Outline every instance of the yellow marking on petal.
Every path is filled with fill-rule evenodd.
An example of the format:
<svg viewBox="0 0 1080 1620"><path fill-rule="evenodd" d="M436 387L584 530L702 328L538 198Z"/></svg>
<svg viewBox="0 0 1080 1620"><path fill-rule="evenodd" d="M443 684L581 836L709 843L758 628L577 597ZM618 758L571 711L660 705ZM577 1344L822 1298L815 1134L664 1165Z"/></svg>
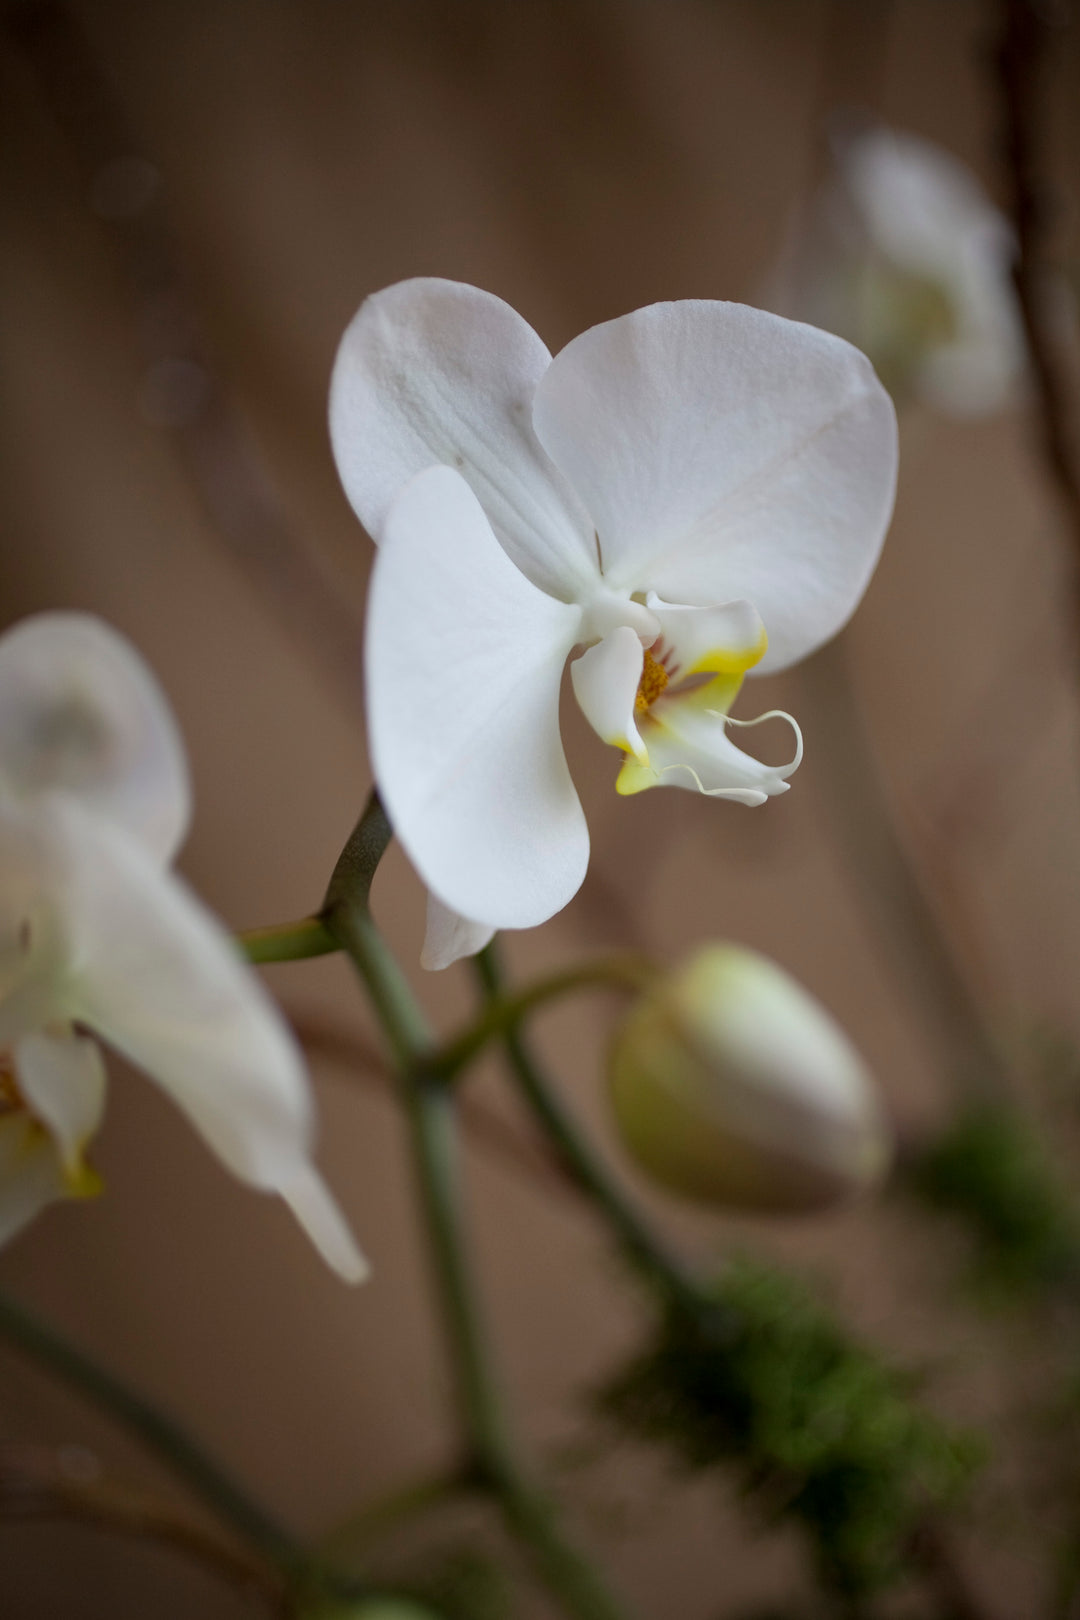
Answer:
<svg viewBox="0 0 1080 1620"><path fill-rule="evenodd" d="M677 730L680 712L684 713L688 710L715 712L726 715L737 697L744 681L741 673L717 673L709 680L686 691L679 690L649 717L649 722L666 730Z"/></svg>
<svg viewBox="0 0 1080 1620"><path fill-rule="evenodd" d="M29 1153L34 1145L47 1138L59 1154L59 1146L48 1127L34 1114L19 1087L13 1054L10 1050L0 1050L0 1117L23 1115L29 1130L24 1149ZM83 1157L86 1141L80 1143L73 1157L63 1162L61 1166L66 1190L70 1197L80 1199L94 1197L100 1194L104 1186L103 1178Z"/></svg>
<svg viewBox="0 0 1080 1620"><path fill-rule="evenodd" d="M616 792L622 796L631 796L658 785L660 778L657 772L649 765L627 755L624 761L616 781Z"/></svg>
<svg viewBox="0 0 1080 1620"><path fill-rule="evenodd" d="M99 1172L80 1158L78 1162L64 1167L64 1178L67 1192L72 1198L81 1199L96 1197L103 1191L104 1182Z"/></svg>
<svg viewBox="0 0 1080 1620"><path fill-rule="evenodd" d="M720 648L711 649L698 658L688 670L688 674L710 673L740 676L764 657L768 647L768 636L763 626L756 642L752 647L738 649Z"/></svg>
<svg viewBox="0 0 1080 1620"><path fill-rule="evenodd" d="M634 706L636 713L645 713L666 688L669 682L668 672L646 647L643 654L643 668L635 699Z"/></svg>
<svg viewBox="0 0 1080 1620"><path fill-rule="evenodd" d="M623 751L625 755L630 756L645 766L648 762L648 751L639 736L637 743L632 742L628 737L621 735L603 739Z"/></svg>

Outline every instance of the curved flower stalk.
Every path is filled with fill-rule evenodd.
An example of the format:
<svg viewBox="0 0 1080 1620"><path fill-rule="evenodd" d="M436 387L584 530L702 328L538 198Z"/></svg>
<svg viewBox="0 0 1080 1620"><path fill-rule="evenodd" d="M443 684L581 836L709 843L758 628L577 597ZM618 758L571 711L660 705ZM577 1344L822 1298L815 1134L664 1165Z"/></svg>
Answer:
<svg viewBox="0 0 1080 1620"><path fill-rule="evenodd" d="M374 771L395 829L433 896L424 964L437 967L480 947L497 927L532 927L556 913L577 891L588 865L588 832L559 740L559 683L569 654L574 695L594 730L624 755L616 786L622 794L668 784L755 806L786 789L802 749L784 766L766 766L732 743L729 710L747 670L779 670L812 650L843 625L868 584L891 512L896 474L895 414L865 357L832 336L741 305L701 301L658 304L586 331L553 359L529 325L501 300L466 285L418 278L369 298L346 331L335 366L329 418L338 470L357 514L379 544L369 601L365 672Z"/></svg>
<svg viewBox="0 0 1080 1620"><path fill-rule="evenodd" d="M776 282L774 305L783 312L841 335L864 349L897 399L914 395L945 414L971 417L999 410L1014 397L1025 366L1025 347L1009 271L1016 247L1010 224L989 200L974 175L947 151L917 136L874 125L838 129L833 138L833 172L793 230Z"/></svg>
<svg viewBox="0 0 1080 1620"><path fill-rule="evenodd" d="M11 1236L51 1200L97 1191L98 1179L85 1163L85 1148L102 1120L106 1080L101 1054L87 1030L101 1037L160 1084L230 1170L249 1185L278 1193L288 1202L328 1262L352 1282L367 1270L340 1213L311 1163L313 1124L309 1091L299 1050L269 997L240 959L231 938L169 868L189 822L190 794L182 743L164 696L133 649L102 623L85 615L56 613L27 620L0 638L0 1242Z"/></svg>

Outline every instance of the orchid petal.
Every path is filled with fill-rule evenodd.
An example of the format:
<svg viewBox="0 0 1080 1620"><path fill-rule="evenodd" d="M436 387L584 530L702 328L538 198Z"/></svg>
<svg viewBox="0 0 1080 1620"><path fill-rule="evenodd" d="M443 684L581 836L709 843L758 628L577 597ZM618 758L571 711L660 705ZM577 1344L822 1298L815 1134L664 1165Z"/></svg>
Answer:
<svg viewBox="0 0 1080 1620"><path fill-rule="evenodd" d="M658 785L680 786L754 807L789 789L787 780L802 760L802 735L791 717L774 710L751 721L734 721L725 712L738 690L740 678L720 676L693 693L662 699L652 709L642 733L648 749L648 764L643 766L628 757L616 782L617 792L628 796ZM775 717L787 719L796 733L797 745L793 760L782 766L768 766L734 746L727 734L728 725L753 726Z"/></svg>
<svg viewBox="0 0 1080 1620"><path fill-rule="evenodd" d="M508 559L465 480L441 466L424 472L403 489L387 516L369 595L366 654L369 730L375 774L392 824L426 885L450 910L491 927L530 927L545 920L569 901L584 877L589 847L585 821L563 754L558 725L559 686L564 662L580 631L581 611L540 592Z"/></svg>
<svg viewBox="0 0 1080 1620"><path fill-rule="evenodd" d="M55 1145L47 1130L27 1113L20 1110L0 1116L0 1245L7 1242L34 1219L48 1204L71 1195Z"/></svg>
<svg viewBox="0 0 1080 1620"><path fill-rule="evenodd" d="M324 1208L308 1223L312 1200L303 1196L313 1133L311 1105L300 1052L272 1001L240 958L229 935L173 874L161 870L142 847L107 823L67 804L56 809L66 845L68 868L57 903L63 910L72 966L67 996L68 1016L91 1027L162 1086L231 1171L247 1183L288 1198L327 1259L352 1281L364 1275L364 1262L352 1244L342 1254L339 1223L328 1246Z"/></svg>
<svg viewBox="0 0 1080 1620"><path fill-rule="evenodd" d="M0 791L23 802L50 791L64 791L140 839L164 863L171 858L187 830L190 812L190 790L183 744L169 706L152 673L127 641L96 618L78 613L45 613L23 621L0 638Z"/></svg>
<svg viewBox="0 0 1080 1620"><path fill-rule="evenodd" d="M0 800L0 1049L8 1048L29 1031L64 1021L68 1016L65 1000L65 976L68 958L68 947L57 899L63 888L67 866L64 841L56 835L56 806L48 801L24 807Z"/></svg>
<svg viewBox="0 0 1080 1620"><path fill-rule="evenodd" d="M367 299L344 334L335 363L330 396L330 430L338 470L352 506L372 537L379 541L393 496L412 476L436 463L458 468L477 495L505 551L534 583L560 599L573 600L597 578L597 560L592 528L578 500L549 461L533 431L530 414L535 387L551 362L548 350L522 317L497 297L472 287L434 278L418 278L395 285Z"/></svg>
<svg viewBox="0 0 1080 1620"><path fill-rule="evenodd" d="M620 748L643 763L648 762L648 753L639 733L635 718L635 701L644 665L644 650L637 633L626 625L615 629L572 662L570 670L575 695L586 718L603 741Z"/></svg>
<svg viewBox="0 0 1080 1620"><path fill-rule="evenodd" d="M768 638L758 610L748 601L736 601L708 608L666 603L650 591L646 602L661 626L659 645L652 648L655 657L661 651L671 651L671 679L682 679L702 673L740 675L759 662L767 650Z"/></svg>
<svg viewBox="0 0 1080 1620"><path fill-rule="evenodd" d="M897 265L933 278L959 269L967 234L973 230L987 232L986 251L996 250L999 271L1005 272L1014 247L1014 233L1004 216L995 209L972 171L942 147L912 134L876 125L842 141L840 151L841 171L861 221L875 246Z"/></svg>
<svg viewBox="0 0 1080 1620"><path fill-rule="evenodd" d="M720 302L687 301L655 305L585 331L557 355L538 386L532 418L540 442L583 500L598 533L604 577L613 588L650 589L669 600L700 605L744 597L758 608L771 642L760 669L776 670L807 654L841 627L856 606L877 560L893 504L897 457L895 413L865 356L838 338L754 309Z"/></svg>
<svg viewBox="0 0 1080 1620"><path fill-rule="evenodd" d="M310 1161L302 1160L273 1187L287 1205L326 1263L347 1282L358 1285L370 1277L370 1265L358 1248L342 1212L319 1174Z"/></svg>
<svg viewBox="0 0 1080 1620"><path fill-rule="evenodd" d="M475 955L494 938L495 929L462 916L442 904L435 895L429 893L427 903L426 933L420 961L423 968L432 972L443 969L460 959Z"/></svg>
<svg viewBox="0 0 1080 1620"><path fill-rule="evenodd" d="M87 1174L82 1160L87 1143L99 1128L104 1112L106 1076L101 1054L95 1042L64 1028L26 1034L14 1046L14 1062L20 1091L33 1114L48 1129L54 1139L70 1189L81 1189Z"/></svg>

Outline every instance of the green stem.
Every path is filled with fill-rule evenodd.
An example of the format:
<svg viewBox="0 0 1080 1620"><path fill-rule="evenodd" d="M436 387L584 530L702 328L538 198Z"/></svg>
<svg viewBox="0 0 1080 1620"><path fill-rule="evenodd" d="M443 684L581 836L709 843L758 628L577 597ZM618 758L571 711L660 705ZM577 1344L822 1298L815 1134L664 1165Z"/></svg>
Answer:
<svg viewBox="0 0 1080 1620"><path fill-rule="evenodd" d="M375 799L360 822L331 883L323 915L325 923L351 957L368 990L396 1063L410 1129L424 1216L455 1371L459 1404L471 1454L468 1476L494 1493L509 1527L530 1552L538 1573L566 1613L576 1620L624 1620L623 1611L588 1561L564 1539L551 1504L522 1468L507 1424L482 1324L460 1208L459 1159L454 1096L429 1063L435 1049L426 1022L399 967L378 932L366 906L372 873L390 830Z"/></svg>
<svg viewBox="0 0 1080 1620"><path fill-rule="evenodd" d="M530 984L523 990L510 994L503 993L494 981L488 982L484 964L493 962L491 945L476 959L488 996L487 1003L479 1018L460 1035L440 1048L429 1061L429 1066L445 1079L451 1079L467 1066L487 1042L498 1036L513 1037L517 1026L527 1014L547 1002L580 990L599 987L612 988L639 994L651 985L657 974L656 968L641 956L624 955L598 959L565 969Z"/></svg>
<svg viewBox="0 0 1080 1620"><path fill-rule="evenodd" d="M282 1527L278 1525L176 1421L99 1365L54 1328L43 1323L11 1299L0 1294L0 1333L19 1351L133 1432L155 1456L234 1532L292 1579L311 1577L314 1572L310 1554Z"/></svg>
<svg viewBox="0 0 1080 1620"><path fill-rule="evenodd" d="M320 1550L327 1556L343 1560L363 1550L371 1542L397 1527L435 1510L476 1488L476 1481L470 1469L460 1468L423 1478L364 1505L320 1539Z"/></svg>
<svg viewBox="0 0 1080 1620"><path fill-rule="evenodd" d="M292 923L279 924L248 930L238 936L237 943L249 962L259 964L299 960L336 952L341 948L318 916L311 916Z"/></svg>
<svg viewBox="0 0 1080 1620"><path fill-rule="evenodd" d="M612 1227L628 1260L672 1305L698 1318L719 1318L719 1308L654 1234L652 1229L607 1170L553 1086L535 1062L514 1021L504 1016L505 1010L519 1005L522 1012L534 1004L527 991L519 997L505 996L497 950L493 942L475 960L476 970L490 1009L498 1013L496 1022L503 1035L508 1064L523 1096L575 1184L600 1208Z"/></svg>

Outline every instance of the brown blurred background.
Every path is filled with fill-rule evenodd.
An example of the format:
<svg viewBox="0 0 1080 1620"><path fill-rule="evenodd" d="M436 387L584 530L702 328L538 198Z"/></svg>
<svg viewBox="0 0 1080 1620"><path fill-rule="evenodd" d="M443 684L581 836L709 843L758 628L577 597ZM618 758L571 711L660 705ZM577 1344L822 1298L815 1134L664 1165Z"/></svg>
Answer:
<svg viewBox="0 0 1080 1620"><path fill-rule="evenodd" d="M193 759L197 813L182 870L236 928L310 911L368 789L357 652L370 547L339 492L324 429L327 377L339 333L365 294L414 273L468 280L506 297L555 349L583 327L660 298L759 299L792 210L815 176L822 117L838 101L862 106L961 155L998 194L996 106L984 56L995 8L946 0L99 0L69 7L8 6L0 49L3 211L3 473L0 622L52 606L96 611L133 638L172 695ZM54 1208L0 1257L0 1279L193 1424L280 1515L309 1532L450 1457L446 1368L429 1304L401 1127L386 1088L316 1060L323 1164L375 1266L373 1282L353 1294L324 1270L281 1208L234 1185L150 1085L117 1065L98 1157L108 1191L96 1204ZM899 508L880 570L847 638L847 653L897 826L965 975L997 1027L1019 1041L1039 1026L1080 1033L1080 810L1061 527L1021 410L981 423L945 422L915 408L904 414ZM741 712L787 707L805 727L807 758L790 795L755 812L677 792L616 799L612 758L568 711L566 739L593 831L594 863L582 894L544 929L506 942L521 974L593 948L633 943L670 957L709 937L738 939L769 952L819 994L853 1032L908 1129L939 1117L949 1099L950 1031L861 862L843 806L845 741L812 670L748 689ZM588 1211L478 1140L469 1154L471 1213L496 1335L526 1435L551 1464L593 1428L583 1395L640 1330L640 1305ZM953 1416L992 1416L1011 1355L947 1300L941 1236L889 1204L790 1225L695 1218L637 1188L692 1256L752 1245L819 1267L851 1319L878 1342L935 1367L935 1400ZM798 1591L804 1555L794 1541L759 1538L717 1485L677 1485L652 1459L622 1447L563 1473L580 1529L652 1620L709 1620ZM239 1617L259 1608L169 1555L75 1529L0 1526L0 1611L8 1620ZM121 1477L174 1489L136 1447L0 1346L0 1437L85 1446ZM421 975L422 891L396 850L376 884L378 914L443 1028L470 1003L468 971ZM611 1009L601 998L546 1017L540 1033L581 1109L609 1142L599 1071ZM336 959L275 970L271 983L292 1015L337 1031L367 1028L348 970ZM1067 193L1080 154L1079 29L1062 27L1048 114L1049 164ZM1022 1527L1004 1519L968 1556L1002 1620L1034 1602ZM483 1074L479 1094L516 1121L494 1074ZM1057 218L1061 252L1076 256L1075 213Z"/></svg>

